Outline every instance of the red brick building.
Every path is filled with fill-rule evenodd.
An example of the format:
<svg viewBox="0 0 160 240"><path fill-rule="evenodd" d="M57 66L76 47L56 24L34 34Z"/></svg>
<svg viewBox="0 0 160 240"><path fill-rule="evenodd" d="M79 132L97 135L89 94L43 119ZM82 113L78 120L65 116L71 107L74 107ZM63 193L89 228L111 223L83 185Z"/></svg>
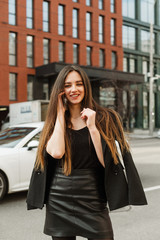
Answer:
<svg viewBox="0 0 160 240"><path fill-rule="evenodd" d="M121 95L114 86L119 86L133 81L132 74L122 72L123 66L122 27L121 1L117 0L106 1L100 0L52 0L48 1L36 0L4 0L0 2L0 100L0 120L4 119L10 103L19 102L37 99L47 99L49 96L50 89L59 70L65 64L75 63L84 67L92 82L93 91L96 99L103 105L115 105L115 96ZM110 96L106 95L104 90L99 94L101 86L101 90L110 87ZM102 98L113 98L109 104ZM137 75L137 81L142 81L142 76ZM117 106L120 104L117 100Z"/></svg>

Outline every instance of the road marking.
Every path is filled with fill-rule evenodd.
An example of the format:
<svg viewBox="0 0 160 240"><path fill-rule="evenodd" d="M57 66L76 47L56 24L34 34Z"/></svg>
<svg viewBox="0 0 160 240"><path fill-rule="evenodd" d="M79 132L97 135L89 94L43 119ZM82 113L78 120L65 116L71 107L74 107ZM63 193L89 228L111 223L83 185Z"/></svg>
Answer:
<svg viewBox="0 0 160 240"><path fill-rule="evenodd" d="M160 185L156 186L147 188L144 188L144 190L145 192L152 191L159 189L160 189Z"/></svg>

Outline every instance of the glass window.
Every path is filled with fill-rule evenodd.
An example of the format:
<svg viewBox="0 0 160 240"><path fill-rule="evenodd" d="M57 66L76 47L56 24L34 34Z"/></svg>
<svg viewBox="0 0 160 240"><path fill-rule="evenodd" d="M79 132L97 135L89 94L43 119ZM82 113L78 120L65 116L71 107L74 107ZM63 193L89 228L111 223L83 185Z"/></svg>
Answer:
<svg viewBox="0 0 160 240"><path fill-rule="evenodd" d="M59 5L58 8L58 34L60 35L64 35L64 6L63 5Z"/></svg>
<svg viewBox="0 0 160 240"><path fill-rule="evenodd" d="M103 16L99 16L99 42L102 43L104 42L104 17Z"/></svg>
<svg viewBox="0 0 160 240"><path fill-rule="evenodd" d="M9 7L8 5L9 15L9 24L14 25L16 25L16 0L10 0L8 1Z"/></svg>
<svg viewBox="0 0 160 240"><path fill-rule="evenodd" d="M33 90L34 78L36 78L32 75L28 75L27 80L27 100L29 101L33 100Z"/></svg>
<svg viewBox="0 0 160 240"><path fill-rule="evenodd" d="M72 2L78 2L78 0L72 0Z"/></svg>
<svg viewBox="0 0 160 240"><path fill-rule="evenodd" d="M10 32L9 35L9 65L14 66L16 66L17 62L16 64L17 53L15 52L17 52L16 48L17 42L17 37L16 33L12 32Z"/></svg>
<svg viewBox="0 0 160 240"><path fill-rule="evenodd" d="M123 70L124 72L128 72L128 67L127 58L125 56L123 59Z"/></svg>
<svg viewBox="0 0 160 240"><path fill-rule="evenodd" d="M48 79L44 79L43 84L43 99L45 100L49 100L49 86Z"/></svg>
<svg viewBox="0 0 160 240"><path fill-rule="evenodd" d="M92 4L92 2L91 4L92 0L86 0L86 6L91 6Z"/></svg>
<svg viewBox="0 0 160 240"><path fill-rule="evenodd" d="M100 67L104 67L105 63L105 53L104 49L99 49L99 65Z"/></svg>
<svg viewBox="0 0 160 240"><path fill-rule="evenodd" d="M135 0L123 0L122 3L122 12L123 16L131 18L133 18L134 20L135 16Z"/></svg>
<svg viewBox="0 0 160 240"><path fill-rule="evenodd" d="M116 105L115 102L116 98L116 94L115 89L114 87L108 87L101 85L99 89L99 97L100 105L104 107L108 107L114 109Z"/></svg>
<svg viewBox="0 0 160 240"><path fill-rule="evenodd" d="M0 147L12 148L16 146L20 141L32 131L36 128L32 128L28 127L29 128L21 127L14 127L6 129L1 132L0 133Z"/></svg>
<svg viewBox="0 0 160 240"><path fill-rule="evenodd" d="M123 35L122 33L123 37L123 47L126 48L132 49L136 49L136 29L132 27L124 26L123 27Z"/></svg>
<svg viewBox="0 0 160 240"><path fill-rule="evenodd" d="M65 48L65 43L61 41L59 43L59 60L60 62L64 62L65 56L64 52Z"/></svg>
<svg viewBox="0 0 160 240"><path fill-rule="evenodd" d="M116 69L117 65L117 53L113 51L112 52L112 69Z"/></svg>
<svg viewBox="0 0 160 240"><path fill-rule="evenodd" d="M111 45L115 45L115 19L111 19Z"/></svg>
<svg viewBox="0 0 160 240"><path fill-rule="evenodd" d="M91 13L87 12L86 15L86 40L91 40Z"/></svg>
<svg viewBox="0 0 160 240"><path fill-rule="evenodd" d="M49 62L49 55L50 47L50 43L49 39L43 39L43 62L44 64L48 64Z"/></svg>
<svg viewBox="0 0 160 240"><path fill-rule="evenodd" d="M91 65L92 64L91 61L91 56L92 48L91 47L87 47L86 49L87 53L87 60L86 58L87 65Z"/></svg>
<svg viewBox="0 0 160 240"><path fill-rule="evenodd" d="M17 74L15 73L9 73L9 100L12 101L17 100Z"/></svg>
<svg viewBox="0 0 160 240"><path fill-rule="evenodd" d="M72 16L72 35L74 38L78 38L78 9L73 9Z"/></svg>
<svg viewBox="0 0 160 240"><path fill-rule="evenodd" d="M135 73L136 71L136 60L134 59L130 59L129 64L130 64L129 68L131 73Z"/></svg>
<svg viewBox="0 0 160 240"><path fill-rule="evenodd" d="M74 64L78 64L79 62L79 45L77 44L73 44L73 62Z"/></svg>
<svg viewBox="0 0 160 240"><path fill-rule="evenodd" d="M141 51L146 52L150 52L150 32L149 32L145 30L141 30ZM153 53L155 53L155 36L153 33Z"/></svg>
<svg viewBox="0 0 160 240"><path fill-rule="evenodd" d="M31 141L35 140L39 142L40 136L41 136L41 132L39 132L39 133L33 136L23 147L28 147L28 145Z"/></svg>
<svg viewBox="0 0 160 240"><path fill-rule="evenodd" d="M33 36L29 36L28 34L27 39L27 67L32 68L34 64L33 65L34 59L34 53L33 40Z"/></svg>
<svg viewBox="0 0 160 240"><path fill-rule="evenodd" d="M26 27L32 29L33 27L33 0L26 0Z"/></svg>
<svg viewBox="0 0 160 240"><path fill-rule="evenodd" d="M133 55L129 55L131 56L125 57L123 59L123 71L125 72L129 72L133 73L137 72L137 60L135 56Z"/></svg>
<svg viewBox="0 0 160 240"><path fill-rule="evenodd" d="M102 10L104 9L104 0L98 0L98 8Z"/></svg>
<svg viewBox="0 0 160 240"><path fill-rule="evenodd" d="M113 14L115 11L115 0L110 0L110 10Z"/></svg>
<svg viewBox="0 0 160 240"><path fill-rule="evenodd" d="M141 5L141 21L148 22L149 24L152 20L152 24L154 21L154 10L153 8L154 4L154 0L142 0L140 1Z"/></svg>
<svg viewBox="0 0 160 240"><path fill-rule="evenodd" d="M43 1L43 31L45 32L49 32L49 2L47 1Z"/></svg>

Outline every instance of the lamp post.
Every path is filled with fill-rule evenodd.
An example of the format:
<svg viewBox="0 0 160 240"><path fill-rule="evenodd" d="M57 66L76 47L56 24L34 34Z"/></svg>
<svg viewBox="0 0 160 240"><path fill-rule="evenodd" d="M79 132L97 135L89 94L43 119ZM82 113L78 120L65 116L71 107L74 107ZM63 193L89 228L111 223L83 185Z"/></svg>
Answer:
<svg viewBox="0 0 160 240"><path fill-rule="evenodd" d="M153 17L151 17L150 28L150 73L149 90L149 132L150 136L153 136L154 124L154 118L155 120L154 113L154 102L153 100L154 96L153 89L153 85L155 78L153 76L153 23L154 11L154 7L156 3L157 0L154 0L154 2L152 6L152 9ZM157 80L157 77L156 78Z"/></svg>

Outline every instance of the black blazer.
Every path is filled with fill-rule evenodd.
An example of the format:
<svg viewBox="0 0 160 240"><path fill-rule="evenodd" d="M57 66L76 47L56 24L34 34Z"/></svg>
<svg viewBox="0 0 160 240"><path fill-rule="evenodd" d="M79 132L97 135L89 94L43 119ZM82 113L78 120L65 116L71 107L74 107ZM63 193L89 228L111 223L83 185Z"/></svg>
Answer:
<svg viewBox="0 0 160 240"><path fill-rule="evenodd" d="M120 159L118 165L115 165L109 148L103 138L101 138L102 144L103 152L105 167L105 190L107 198L108 204L110 210L114 210L128 205L146 205L147 202L142 185L136 168L131 155L130 152L125 151L123 155L123 160L125 168L121 165ZM39 208L42 209L46 201L48 194L49 185L51 176L51 172L53 172L56 168L56 159L54 159L45 151L45 167L43 172L38 170L33 169L28 192L27 197L27 210ZM124 169L126 173L124 173Z"/></svg>

